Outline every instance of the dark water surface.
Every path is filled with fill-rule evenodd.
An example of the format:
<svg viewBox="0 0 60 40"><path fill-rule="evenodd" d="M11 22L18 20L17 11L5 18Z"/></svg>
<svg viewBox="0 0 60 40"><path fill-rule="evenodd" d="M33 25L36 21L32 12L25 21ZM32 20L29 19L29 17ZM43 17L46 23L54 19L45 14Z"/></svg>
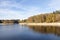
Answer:
<svg viewBox="0 0 60 40"><path fill-rule="evenodd" d="M46 26L48 27L38 26L22 26L18 24L11 24L13 25L7 24L9 25L0 25L0 40L60 40L60 27L54 27Z"/></svg>

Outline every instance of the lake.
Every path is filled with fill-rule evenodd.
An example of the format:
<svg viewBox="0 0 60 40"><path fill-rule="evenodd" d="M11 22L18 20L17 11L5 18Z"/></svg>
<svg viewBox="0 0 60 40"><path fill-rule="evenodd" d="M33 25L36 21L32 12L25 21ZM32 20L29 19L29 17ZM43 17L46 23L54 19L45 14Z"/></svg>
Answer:
<svg viewBox="0 0 60 40"><path fill-rule="evenodd" d="M0 40L60 40L60 27L55 27L49 26L45 27L41 26L29 26L23 25L25 26L18 24L7 24L5 25L0 25Z"/></svg>

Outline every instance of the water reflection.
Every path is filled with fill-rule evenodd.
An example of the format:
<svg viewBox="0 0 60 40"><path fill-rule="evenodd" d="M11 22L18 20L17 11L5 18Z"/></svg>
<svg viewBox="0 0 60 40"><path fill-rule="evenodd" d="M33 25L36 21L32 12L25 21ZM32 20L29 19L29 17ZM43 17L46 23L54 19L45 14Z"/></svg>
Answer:
<svg viewBox="0 0 60 40"><path fill-rule="evenodd" d="M48 26L50 27L46 26L48 27L38 26L25 26L27 25L23 26L22 26L18 24L10 24L12 25L9 24L7 25L0 25L0 40L2 39L3 40L60 40L60 36L59 38L60 34L60 31L59 33L60 28L58 27L52 27ZM54 36L54 34L55 34L55 35ZM56 36L57 35L59 36Z"/></svg>
<svg viewBox="0 0 60 40"><path fill-rule="evenodd" d="M48 33L53 34L59 36L60 36L60 27L56 26L30 26L28 27L34 30L34 31L46 34Z"/></svg>

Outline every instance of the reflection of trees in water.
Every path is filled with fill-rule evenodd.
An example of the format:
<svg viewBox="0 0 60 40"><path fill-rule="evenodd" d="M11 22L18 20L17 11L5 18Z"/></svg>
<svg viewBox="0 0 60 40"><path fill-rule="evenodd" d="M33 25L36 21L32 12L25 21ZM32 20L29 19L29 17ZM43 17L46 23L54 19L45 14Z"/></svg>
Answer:
<svg viewBox="0 0 60 40"><path fill-rule="evenodd" d="M51 26L46 26L48 27L44 26L29 26L30 29L31 27L34 31L42 33L52 33L56 35L60 36L60 27L54 26L55 27Z"/></svg>

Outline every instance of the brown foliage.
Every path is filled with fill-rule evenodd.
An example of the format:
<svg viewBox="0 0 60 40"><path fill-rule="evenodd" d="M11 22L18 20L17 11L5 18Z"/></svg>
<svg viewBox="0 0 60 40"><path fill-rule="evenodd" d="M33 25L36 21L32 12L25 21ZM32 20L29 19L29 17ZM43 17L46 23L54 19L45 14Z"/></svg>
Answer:
<svg viewBox="0 0 60 40"><path fill-rule="evenodd" d="M56 22L60 22L60 11L55 11L57 12L49 13L48 13L37 15L30 17L26 20L21 20L29 23L42 23L46 22L49 23Z"/></svg>

